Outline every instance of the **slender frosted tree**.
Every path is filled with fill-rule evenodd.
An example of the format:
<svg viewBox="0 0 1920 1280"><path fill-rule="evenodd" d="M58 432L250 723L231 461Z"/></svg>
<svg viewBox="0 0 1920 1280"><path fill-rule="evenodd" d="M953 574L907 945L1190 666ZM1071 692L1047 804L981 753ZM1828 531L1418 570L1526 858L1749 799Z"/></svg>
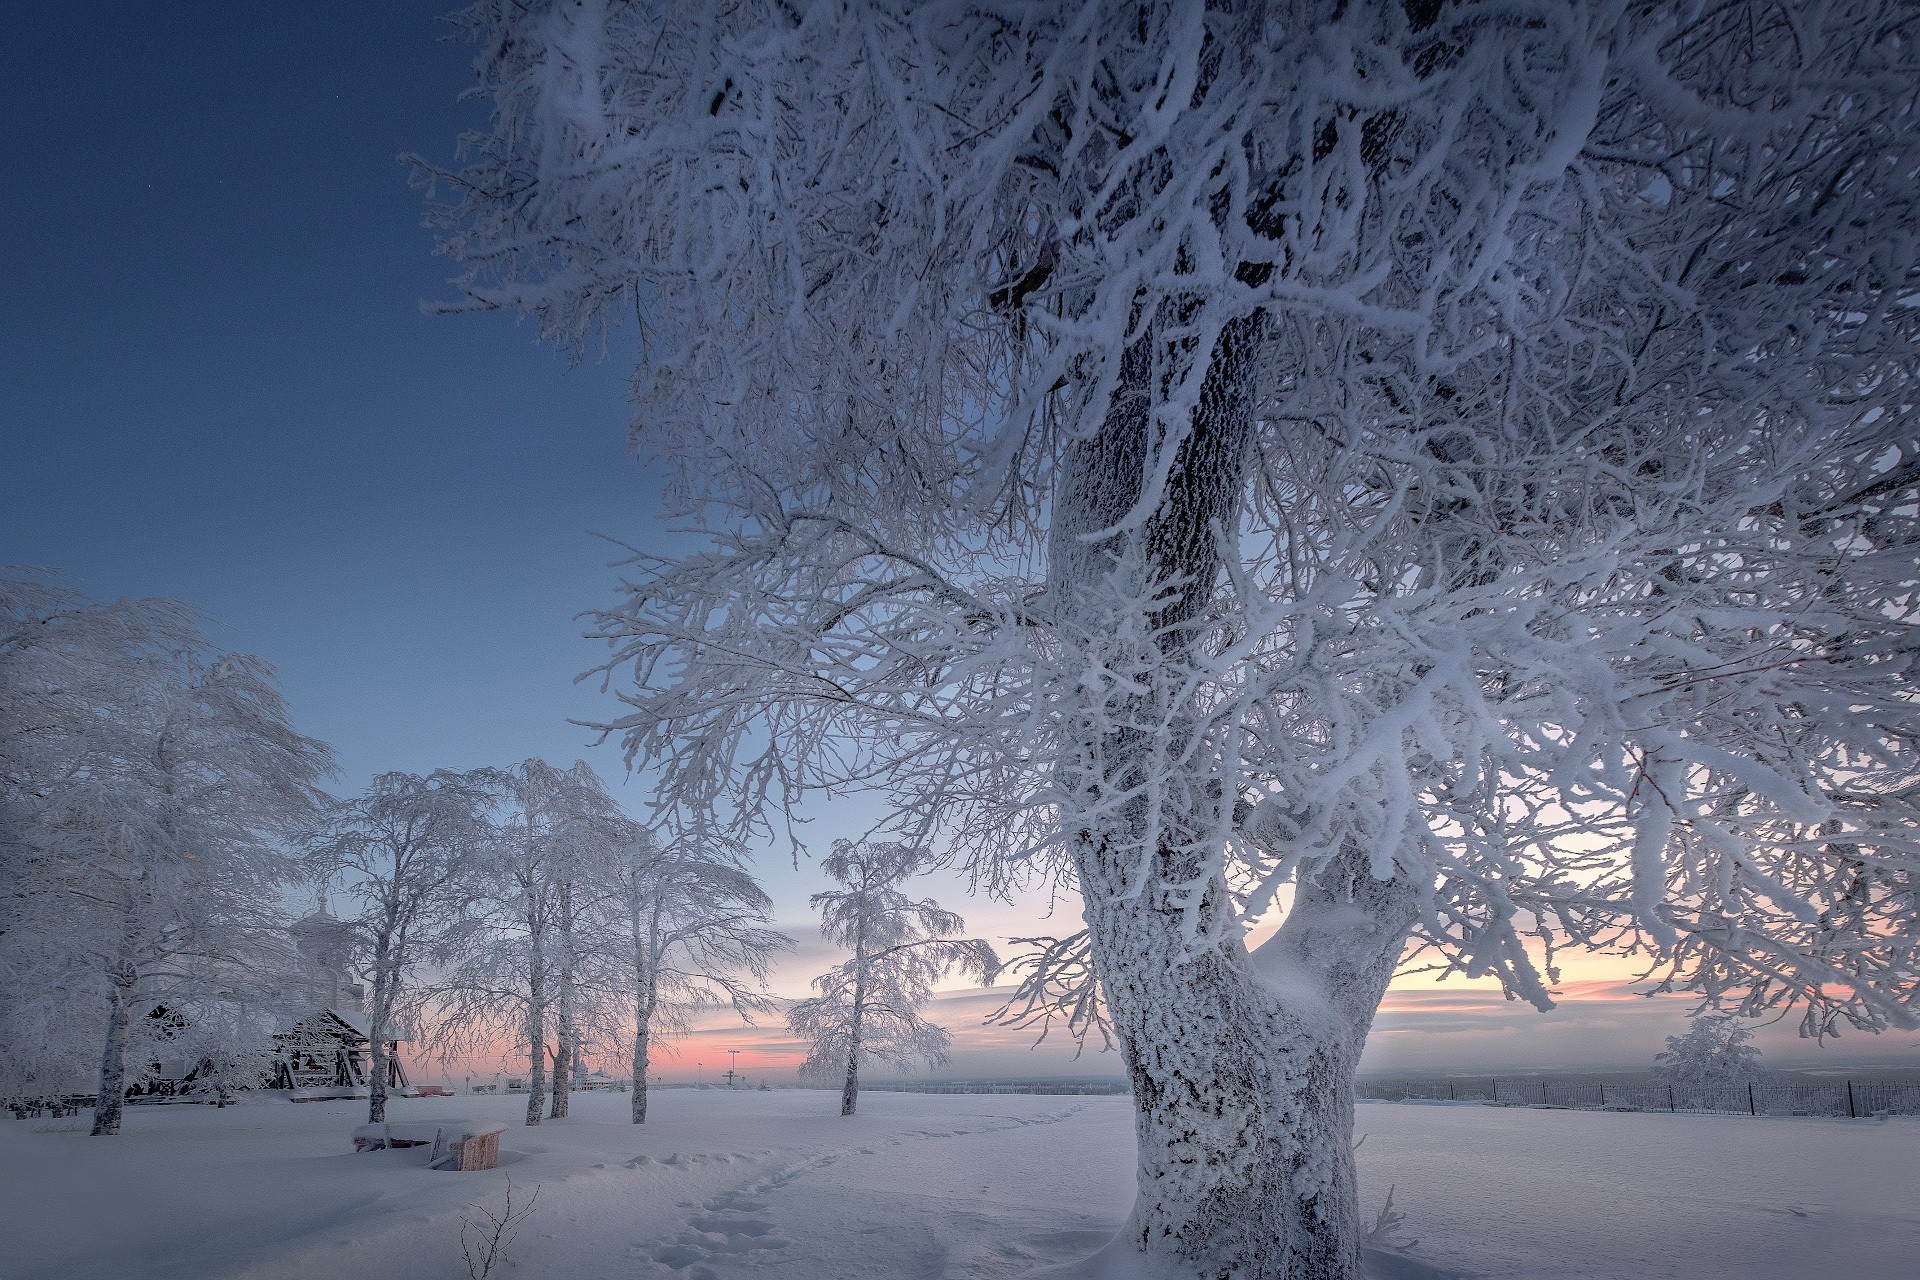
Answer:
<svg viewBox="0 0 1920 1280"><path fill-rule="evenodd" d="M889 790L909 841L940 841L989 887L1051 874L1079 889L1087 931L1048 952L1096 983L1134 1086L1139 1192L1125 1237L1206 1277L1351 1279L1359 1273L1351 1078L1384 987L1410 949L1436 973L1496 974L1513 994L1547 1008L1565 947L1638 956L1649 980L1747 1013L1799 1009L1806 1033L1914 1024L1920 906L1913 865L1920 707L1910 668L1920 476L1914 388L1920 16L1897 0L1668 8L1592 0L1342 3L625 5L488 0L467 11L495 128L472 139L440 219L472 308L520 308L565 344L631 316L642 325L635 442L665 457L679 509L713 532L703 551L649 559L599 628L635 681L617 728L676 804L763 834L797 795L860 785ZM1284 911L1279 932L1250 952L1249 923Z"/></svg>
<svg viewBox="0 0 1920 1280"><path fill-rule="evenodd" d="M282 973L285 945L277 890L298 872L287 846L323 797L317 785L331 766L327 747L294 731L268 665L251 655L214 653L189 609L165 600L98 605L68 594L8 584L6 634L0 641L0 746L7 758L5 854L10 874L0 964L10 978L31 975L46 983L37 997L81 1001L100 1012L95 1136L117 1135L128 1081L128 1052L156 1005L217 1007L228 999L267 995ZM44 1016L42 1025L72 1026L65 1017Z"/></svg>
<svg viewBox="0 0 1920 1280"><path fill-rule="evenodd" d="M442 937L434 953L444 969L425 1001L429 1035L443 1055L471 1051L505 1037L511 1038L528 1057L527 1125L538 1125L549 1099L549 1062L553 1063L553 1114L564 1115L579 1032L580 884L583 864L623 821L600 779L584 761L562 771L538 758L498 772L500 795L489 852L471 863L463 888L466 908L462 922Z"/></svg>
<svg viewBox="0 0 1920 1280"><path fill-rule="evenodd" d="M10 1094L39 1094L70 1090L97 1076L109 988L100 976L104 967L78 943L99 931L101 903L73 891L63 863L99 761L99 740L90 730L126 697L127 678L148 651L190 647L199 633L190 610L165 600L96 602L36 575L0 573L0 887L0 1073Z"/></svg>
<svg viewBox="0 0 1920 1280"><path fill-rule="evenodd" d="M632 1123L645 1123L648 1109L648 1075L655 1041L685 1031L692 1010L721 1002L732 1007L746 1021L770 1006L763 987L773 957L792 943L786 936L765 927L772 904L754 878L739 863L738 850L724 843L684 836L662 839L638 829L600 864L597 875L618 941L601 959L608 982L629 997L631 1019Z"/></svg>
<svg viewBox="0 0 1920 1280"><path fill-rule="evenodd" d="M579 978L582 955L581 906L576 843L569 839L557 861L551 891L553 905L552 932L554 966L553 1039L549 1050L551 1066L549 1118L562 1118L570 1113L570 1093L580 1050L582 1010Z"/></svg>
<svg viewBox="0 0 1920 1280"><path fill-rule="evenodd" d="M820 911L822 936L853 953L849 959L814 980L820 995L796 1003L787 1014L790 1028L809 1048L800 1070L803 1078L842 1083L841 1116L855 1115L861 1066L878 1061L902 1067L944 1063L950 1034L921 1015L936 982L954 970L989 984L1000 967L994 951L985 940L959 938L965 921L931 899L912 900L900 886L932 863L926 849L902 843L839 841L821 865L840 887L813 895L810 903Z"/></svg>
<svg viewBox="0 0 1920 1280"><path fill-rule="evenodd" d="M387 1045L399 1014L409 1003L414 972L442 932L453 924L461 904L461 886L477 860L490 851L492 833L487 814L498 801L503 779L490 769L461 772L440 770L426 776L395 772L378 775L362 795L333 804L307 843L306 860L309 871L322 878L341 877L362 908L353 922L367 956L371 991L367 1008L370 1051L369 1122L383 1122L387 1097Z"/></svg>

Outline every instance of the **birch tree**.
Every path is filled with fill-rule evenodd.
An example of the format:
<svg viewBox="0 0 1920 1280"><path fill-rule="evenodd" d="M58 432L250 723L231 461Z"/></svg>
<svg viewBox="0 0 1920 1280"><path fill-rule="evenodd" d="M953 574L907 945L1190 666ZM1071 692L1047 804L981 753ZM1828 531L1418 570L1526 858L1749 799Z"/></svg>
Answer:
<svg viewBox="0 0 1920 1280"><path fill-rule="evenodd" d="M599 871L632 840L638 825L620 811L595 773L580 761L569 776L573 783L564 800L565 816L555 828L555 850L549 871L554 904L555 1009L550 1118L568 1115L572 1082L582 1059L583 1045L591 1032L610 1036L619 1020L615 1008L602 999L606 992L593 978L621 942L616 901Z"/></svg>
<svg viewBox="0 0 1920 1280"><path fill-rule="evenodd" d="M435 952L446 968L428 998L429 1036L444 1055L474 1050L503 1036L512 1039L528 1057L527 1125L539 1125L549 1092L548 1061L552 1061L555 1115L564 1114L578 1032L579 911L575 898L582 862L592 843L617 826L619 816L600 779L584 761L563 771L537 758L499 772L502 801L489 854L473 862L465 888L466 915L461 925L444 936Z"/></svg>
<svg viewBox="0 0 1920 1280"><path fill-rule="evenodd" d="M294 732L268 665L250 655L213 653L190 610L166 600L98 605L72 594L19 590L0 662L8 703L1 718L9 762L8 913L3 939L7 950L34 948L6 960L9 977L28 972L51 984L42 995L81 1001L98 1011L98 1095L93 1134L117 1135L127 1086L129 1046L156 1003L216 1005L249 992L267 997L283 972L275 960L286 950L276 893L298 870L286 847L322 798L317 785L331 765L325 745Z"/></svg>
<svg viewBox="0 0 1920 1280"><path fill-rule="evenodd" d="M370 998L367 1005L370 1046L369 1123L384 1122L387 1097L387 1045L398 1015L408 1002L414 970L459 911L461 884L476 861L488 851L491 832L486 816L497 801L501 778L491 770L460 772L440 770L426 776L395 772L379 774L362 795L330 806L323 824L309 838L306 855L309 871L321 877L345 876L347 889L362 905L354 925L369 959Z"/></svg>
<svg viewBox="0 0 1920 1280"><path fill-rule="evenodd" d="M685 836L661 840L642 828L618 846L599 869L607 903L616 918L620 944L604 957L610 978L629 998L631 1019L632 1123L645 1123L648 1109L648 1079L654 1042L684 1032L693 1009L720 1003L731 1006L744 1021L770 1006L763 988L773 957L792 940L766 927L773 905L755 879L740 865L737 849Z"/></svg>
<svg viewBox="0 0 1920 1280"><path fill-rule="evenodd" d="M1090 965L1134 1085L1139 1193L1125 1237L1204 1276L1354 1278L1359 1267L1350 1081L1382 991L1408 949L1436 973L1495 974L1514 995L1548 1008L1564 948L1637 956L1649 982L1746 1014L1798 1010L1807 1035L1914 1024L1920 893L1915 886L1916 710L1910 663L1920 451L1913 415L1920 61L1913 7L1884 0L1652 9L1602 0L1378 4L726 4L693 9L485 0L467 12L495 128L473 139L438 216L470 307L521 309L566 345L630 316L642 326L635 442L668 462L677 509L712 532L704 551L635 561L635 580L598 628L634 681L616 728L677 804L760 835L798 795L867 785L891 792L903 840L939 840L989 888L1057 875L1082 893L1087 933L1051 950ZM1278 914L1279 932L1250 951L1249 925Z"/></svg>
<svg viewBox="0 0 1920 1280"><path fill-rule="evenodd" d="M0 573L0 895L0 1074L10 1095L69 1091L99 1069L99 1029L106 1021L107 993L101 965L74 943L95 928L96 904L70 891L63 862L80 791L88 785L99 756L91 726L125 695L126 680L146 651L190 647L198 633L189 609L165 600L95 602L38 575Z"/></svg>
<svg viewBox="0 0 1920 1280"><path fill-rule="evenodd" d="M569 1115L571 1086L579 1050L581 1010L580 1006L579 973L581 959L579 881L576 866L577 845L569 838L557 852L551 886L554 971L554 1038L550 1049L551 1065L549 1119Z"/></svg>
<svg viewBox="0 0 1920 1280"><path fill-rule="evenodd" d="M801 1077L842 1083L841 1116L855 1115L861 1065L878 1061L902 1067L943 1064L951 1037L944 1029L926 1020L919 1012L932 997L934 984L953 970L990 984L1000 965L994 951L983 939L959 939L964 920L931 899L913 900L899 886L931 864L927 850L903 843L838 841L821 866L841 887L813 895L809 902L822 913L821 932L828 941L853 951L851 958L814 980L819 996L800 1001L789 1010L789 1027L809 1048Z"/></svg>

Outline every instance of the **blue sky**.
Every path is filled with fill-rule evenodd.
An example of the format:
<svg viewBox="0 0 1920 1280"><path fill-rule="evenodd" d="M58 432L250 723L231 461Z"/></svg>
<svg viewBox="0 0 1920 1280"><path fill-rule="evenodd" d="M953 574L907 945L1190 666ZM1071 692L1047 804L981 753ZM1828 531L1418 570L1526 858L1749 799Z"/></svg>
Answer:
<svg viewBox="0 0 1920 1280"><path fill-rule="evenodd" d="M607 705L571 679L596 658L572 614L610 599L609 547L590 533L654 540L652 487L624 451L626 367L617 359L574 368L509 318L423 316L420 301L452 296L400 152L449 158L460 129L481 122L478 104L455 102L470 78L468 47L446 40L439 1L336 5L31 6L11 18L6 60L24 165L4 187L6 308L0 362L6 465L0 485L0 563L48 565L93 595L172 595L206 609L222 646L258 652L277 665L303 730L334 743L348 788L380 770L584 755L615 776L618 756L566 722Z"/></svg>

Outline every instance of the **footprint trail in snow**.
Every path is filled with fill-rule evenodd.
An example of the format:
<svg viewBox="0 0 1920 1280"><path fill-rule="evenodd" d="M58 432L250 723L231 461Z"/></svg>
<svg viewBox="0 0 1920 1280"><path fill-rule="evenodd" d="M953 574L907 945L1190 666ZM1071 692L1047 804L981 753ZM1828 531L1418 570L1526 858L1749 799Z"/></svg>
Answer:
<svg viewBox="0 0 1920 1280"><path fill-rule="evenodd" d="M866 1145L832 1150L788 1164L700 1202L688 1202L684 1227L666 1237L635 1246L635 1253L652 1268L641 1272L666 1280L725 1280L729 1276L766 1272L782 1262L782 1253L796 1243L776 1233L769 1197L842 1161L877 1155L879 1149L987 1134L1020 1127L1061 1123L1086 1108L1083 1104L1057 1113L1034 1117L977 1117L986 1123L914 1130ZM943 1274L948 1250L920 1224L902 1223L901 1238L885 1241L893 1250L915 1255L915 1274ZM887 1229L845 1222L829 1226L835 1235L881 1236ZM643 1156L629 1163L629 1168L648 1162Z"/></svg>

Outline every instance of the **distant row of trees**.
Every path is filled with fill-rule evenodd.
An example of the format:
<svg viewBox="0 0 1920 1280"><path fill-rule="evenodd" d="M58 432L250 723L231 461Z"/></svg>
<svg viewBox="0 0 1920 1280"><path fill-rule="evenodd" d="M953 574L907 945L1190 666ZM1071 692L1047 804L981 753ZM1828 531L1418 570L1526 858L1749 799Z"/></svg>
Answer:
<svg viewBox="0 0 1920 1280"><path fill-rule="evenodd" d="M571 1085L587 1044L629 1040L634 1123L646 1121L653 1042L688 1030L694 1010L725 1004L748 1020L775 1007L764 987L771 961L793 941L768 926L772 904L732 843L681 835L665 839L619 811L596 774L583 762L563 771L535 758L511 769L381 775L362 797L336 805L307 855L314 874L345 877L358 901L370 981L369 1030L376 1047L406 1024L443 1056L472 1054L509 1040L528 1055L527 1124L568 1114ZM935 982L953 969L989 982L1000 966L985 940L960 938L962 918L900 888L929 863L927 850L906 844L840 842L823 864L838 887L813 896L826 938L854 953L814 982L819 994L789 1007L787 1024L810 1049L802 1077L842 1082L842 1115L854 1114L862 1064L942 1062L950 1037L920 1015ZM384 1064L375 1058L369 1117L385 1118Z"/></svg>
<svg viewBox="0 0 1920 1280"><path fill-rule="evenodd" d="M306 850L307 867L316 876L342 878L360 906L355 922L364 940L370 1037L377 1047L406 1025L443 1056L476 1052L506 1040L528 1054L528 1124L567 1114L571 1083L586 1044L631 1037L634 1121L645 1120L651 1044L658 1035L683 1029L690 1008L720 1001L748 1016L770 1006L763 986L770 960L791 941L767 927L772 905L731 844L687 838L663 839L619 810L595 772L582 761L565 770L533 758L511 768L380 774L362 796L334 805ZM384 1119L386 1087L376 1059L369 1116Z"/></svg>
<svg viewBox="0 0 1920 1280"><path fill-rule="evenodd" d="M772 903L745 866L745 849L726 839L659 832L622 813L593 769L530 759L512 767L379 774L359 796L337 800L320 789L332 766L327 746L294 731L268 665L253 656L216 653L191 608L164 599L101 603L30 576L0 582L0 1093L53 1093L99 1062L95 1134L117 1134L133 1063L159 1054L213 1064L223 1085L258 1076L279 1030L311 999L287 925L286 892L301 883L339 882L355 904L345 922L367 985L371 1120L386 1118L389 1042L403 1036L447 1058L511 1042L528 1056L528 1124L567 1113L570 1087L586 1047L629 1042L635 1123L644 1121L654 1041L685 1031L696 1007L726 1004L747 1018L775 1007L764 986L770 963L792 941L768 926ZM986 942L960 939L961 918L899 889L929 858L914 845L840 843L824 865L840 887L815 897L828 937L853 951L788 1018L812 1050L805 1071L845 1079L843 1111L851 1114L862 1062L940 1060L948 1038L918 1015L934 980L953 967L989 980L998 964Z"/></svg>

